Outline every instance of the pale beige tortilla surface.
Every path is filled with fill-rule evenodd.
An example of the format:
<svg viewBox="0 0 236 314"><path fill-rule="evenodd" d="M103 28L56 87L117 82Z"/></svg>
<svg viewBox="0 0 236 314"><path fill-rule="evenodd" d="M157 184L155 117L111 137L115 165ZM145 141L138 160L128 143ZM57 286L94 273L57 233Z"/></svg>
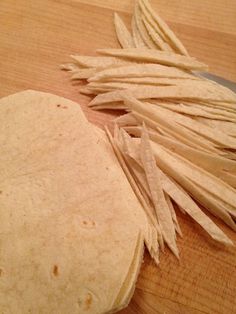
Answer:
<svg viewBox="0 0 236 314"><path fill-rule="evenodd" d="M107 140L90 125L84 116L79 105L63 98L49 94L33 91L25 91L0 100L0 234L1 247L0 254L0 312L5 314L12 313L22 314L29 313L71 314L76 313L106 313L125 306L133 290L140 264L142 260L143 244L140 240L140 234L145 237L146 227L146 218Z"/></svg>

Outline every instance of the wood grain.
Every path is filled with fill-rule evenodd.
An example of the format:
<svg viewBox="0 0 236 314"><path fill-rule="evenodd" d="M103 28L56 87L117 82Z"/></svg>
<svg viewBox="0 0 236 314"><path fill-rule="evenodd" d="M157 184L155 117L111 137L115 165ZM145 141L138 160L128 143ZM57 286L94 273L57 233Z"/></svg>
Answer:
<svg viewBox="0 0 236 314"><path fill-rule="evenodd" d="M35 89L51 92L75 100L81 104L89 120L101 126L110 121L114 114L93 112L87 108L89 98L78 94L78 86L72 86L68 75L60 71L58 65L69 60L68 55L76 53L87 54L94 54L96 48L117 47L117 42L114 35L113 20L113 10L119 11L126 22L130 22L130 15L133 9L133 0L44 0L40 1L30 0L0 0L0 18L1 22L0 35L0 97L25 89ZM129 307L120 313L124 314L132 314L136 313L149 314L157 313L176 314L197 314L201 313L216 314L227 314L236 313L236 248L226 249L214 244L190 218L178 213L179 220L182 227L184 238L177 241L182 255L179 263L167 250L162 256L160 265L157 269L147 253L137 285L135 295ZM192 55L209 64L212 72L236 81L236 0L156 0L152 0L153 5L169 23L183 41ZM215 219L219 226L236 242L236 237L234 233Z"/></svg>

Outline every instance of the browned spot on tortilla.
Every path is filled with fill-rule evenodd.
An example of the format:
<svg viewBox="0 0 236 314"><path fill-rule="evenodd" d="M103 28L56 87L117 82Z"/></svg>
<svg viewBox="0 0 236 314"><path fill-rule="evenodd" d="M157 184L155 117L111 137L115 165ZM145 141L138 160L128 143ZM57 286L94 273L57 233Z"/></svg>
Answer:
<svg viewBox="0 0 236 314"><path fill-rule="evenodd" d="M4 193L2 192L4 191L0 190L0 194Z"/></svg>
<svg viewBox="0 0 236 314"><path fill-rule="evenodd" d="M89 310L91 306L92 302L93 299L91 294L89 293L88 293L85 298L84 305L85 310Z"/></svg>
<svg viewBox="0 0 236 314"><path fill-rule="evenodd" d="M59 274L59 270L57 265L54 265L53 270L53 275L57 277Z"/></svg>
<svg viewBox="0 0 236 314"><path fill-rule="evenodd" d="M2 275L3 271L4 270L0 269L0 278Z"/></svg>
<svg viewBox="0 0 236 314"><path fill-rule="evenodd" d="M60 107L62 106L59 104L57 104L58 109Z"/></svg>

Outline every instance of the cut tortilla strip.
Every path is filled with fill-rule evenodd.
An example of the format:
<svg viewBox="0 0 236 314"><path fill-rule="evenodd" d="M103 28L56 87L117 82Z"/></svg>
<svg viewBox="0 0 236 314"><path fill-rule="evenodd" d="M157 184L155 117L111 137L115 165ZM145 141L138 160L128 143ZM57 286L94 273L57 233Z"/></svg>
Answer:
<svg viewBox="0 0 236 314"><path fill-rule="evenodd" d="M113 67L131 64L135 64L132 61L121 59L115 57L87 56L75 55L71 55L71 57L76 63L77 64L86 68L102 68Z"/></svg>
<svg viewBox="0 0 236 314"><path fill-rule="evenodd" d="M177 219L177 218L174 207L172 203L171 199L168 194L164 193L165 194L165 198L171 213L172 218L174 226L176 231L179 235L179 236L183 237L183 235Z"/></svg>
<svg viewBox="0 0 236 314"><path fill-rule="evenodd" d="M188 56L188 53L186 49L179 39L178 39L174 33L165 22L161 18L152 8L148 0L139 0L139 4L142 8L142 5L144 5L152 16L154 20L158 26L169 40L176 51L186 56Z"/></svg>
<svg viewBox="0 0 236 314"><path fill-rule="evenodd" d="M152 27L148 20L147 20L145 16L142 16L142 19L147 31L147 32L152 40L157 46L160 50L165 51L173 52L168 45L164 42L163 41L160 35L157 33L155 31Z"/></svg>
<svg viewBox="0 0 236 314"><path fill-rule="evenodd" d="M132 23L131 23L133 39L134 43L136 48L143 48L148 49L148 47L143 40L140 34L139 33L136 22L134 16L132 18Z"/></svg>
<svg viewBox="0 0 236 314"><path fill-rule="evenodd" d="M94 108L93 109L98 111L99 110L124 110L128 111L126 106L123 104L118 102L116 103L111 102L113 103L108 103L103 105L97 106Z"/></svg>
<svg viewBox="0 0 236 314"><path fill-rule="evenodd" d="M60 65L60 69L63 70L71 72L75 72L80 69L79 68L77 65L76 65L72 63L68 63L66 64L62 64Z"/></svg>
<svg viewBox="0 0 236 314"><path fill-rule="evenodd" d="M152 49L156 49L157 47L155 44L149 36L147 31L144 25L142 20L141 13L138 3L135 4L134 13L134 17L138 32L143 41L148 47L148 48ZM147 50L146 48L145 50Z"/></svg>
<svg viewBox="0 0 236 314"><path fill-rule="evenodd" d="M198 80L198 78L187 72L181 69L155 64L138 64L132 65L123 66L116 68L112 68L101 71L88 80L90 82L97 81L101 81L108 80L116 78L142 78L146 77L161 78L172 78L177 79L181 78L183 79ZM152 97L147 97L150 98Z"/></svg>
<svg viewBox="0 0 236 314"><path fill-rule="evenodd" d="M175 256L179 259L179 252L176 244L175 229L172 219L171 213L165 198L164 194L160 180L160 177L157 171L155 159L150 145L148 135L144 127L143 129L140 146L140 153L141 159L146 176L152 199L155 208L158 221L160 225L162 234L165 241Z"/></svg>
<svg viewBox="0 0 236 314"><path fill-rule="evenodd" d="M90 95L96 95L99 94L95 91L92 91L92 90L86 87L81 87L79 91L81 94Z"/></svg>
<svg viewBox="0 0 236 314"><path fill-rule="evenodd" d="M126 26L120 17L116 12L114 15L114 21L116 32L117 37L120 44L122 48L133 48L135 47L133 39L131 35Z"/></svg>
<svg viewBox="0 0 236 314"><path fill-rule="evenodd" d="M134 126L138 125L138 122L132 114L133 113L128 113L123 115L122 115L117 118L113 120L115 124L116 123L119 127L128 126Z"/></svg>
<svg viewBox="0 0 236 314"><path fill-rule="evenodd" d="M206 71L208 68L206 65L200 62L193 58L185 56L179 55L173 53L155 50L156 49L150 49L137 48L133 49L98 49L97 52L106 55L124 58L138 62L143 62L156 63L170 66L174 66L188 70Z"/></svg>
<svg viewBox="0 0 236 314"><path fill-rule="evenodd" d="M182 83L183 81L184 80L189 78L174 78L152 77L146 76L144 77L129 77L113 78L109 78L109 82L115 82L140 84L149 85L177 85Z"/></svg>
<svg viewBox="0 0 236 314"><path fill-rule="evenodd" d="M165 174L159 169L161 177L161 181L163 188L165 192L180 208L182 210L187 213L207 232L214 240L218 241L227 245L231 245L233 244L231 240L212 222L208 216L206 216L192 199L177 183L172 180ZM137 152L139 146L140 140L133 139L129 143L130 150L128 153L136 162L140 162ZM229 218L226 214L226 220ZM139 170L140 173L139 178L142 174ZM139 181L143 182L143 178ZM159 158L158 161L162 161ZM232 224L230 223L230 224L232 228ZM225 219L225 216L222 217Z"/></svg>

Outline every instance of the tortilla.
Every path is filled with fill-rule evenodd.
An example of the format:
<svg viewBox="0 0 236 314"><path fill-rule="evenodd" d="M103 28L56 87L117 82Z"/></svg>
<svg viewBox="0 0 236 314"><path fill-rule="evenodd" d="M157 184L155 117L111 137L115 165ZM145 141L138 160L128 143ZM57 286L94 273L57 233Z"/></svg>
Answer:
<svg viewBox="0 0 236 314"><path fill-rule="evenodd" d="M105 313L126 306L133 292L135 280L142 260L143 248L143 238L147 237L148 229L146 217L115 156L107 139L101 138L85 118L78 104L54 95L33 91L26 91L0 100L0 143L1 147L0 164L1 251L0 307L3 313L36 313L40 312L55 313Z"/></svg>

